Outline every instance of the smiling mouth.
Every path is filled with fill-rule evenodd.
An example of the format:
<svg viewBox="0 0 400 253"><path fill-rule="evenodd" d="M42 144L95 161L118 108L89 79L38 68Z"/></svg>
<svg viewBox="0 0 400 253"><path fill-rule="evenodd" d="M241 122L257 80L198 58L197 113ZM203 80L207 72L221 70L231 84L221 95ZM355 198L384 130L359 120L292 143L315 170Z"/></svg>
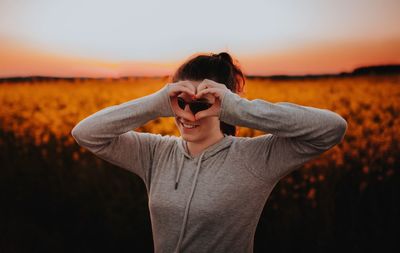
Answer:
<svg viewBox="0 0 400 253"><path fill-rule="evenodd" d="M185 123L181 120L179 120L179 122L181 125L182 126L187 129L191 129L196 128L200 125L198 124L187 124Z"/></svg>

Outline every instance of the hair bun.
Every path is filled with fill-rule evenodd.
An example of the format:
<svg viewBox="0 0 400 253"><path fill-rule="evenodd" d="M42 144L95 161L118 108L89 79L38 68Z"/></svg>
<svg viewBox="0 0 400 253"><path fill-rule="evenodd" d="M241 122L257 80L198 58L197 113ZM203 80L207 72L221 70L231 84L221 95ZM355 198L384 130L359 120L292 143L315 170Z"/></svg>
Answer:
<svg viewBox="0 0 400 253"><path fill-rule="evenodd" d="M233 62L232 57L228 54L230 53L224 52L222 52L218 54L217 57L218 57L232 64L233 64Z"/></svg>

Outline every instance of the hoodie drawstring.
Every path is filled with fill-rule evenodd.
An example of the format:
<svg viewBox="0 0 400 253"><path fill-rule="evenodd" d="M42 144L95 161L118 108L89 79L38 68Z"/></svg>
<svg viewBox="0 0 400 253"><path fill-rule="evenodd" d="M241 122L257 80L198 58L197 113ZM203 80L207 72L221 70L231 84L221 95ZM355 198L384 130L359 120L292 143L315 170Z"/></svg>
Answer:
<svg viewBox="0 0 400 253"><path fill-rule="evenodd" d="M177 189L178 183L180 178L181 172L183 166L184 158L185 160L184 155L183 153L182 156L182 157L179 168L176 178L175 183L175 190Z"/></svg>
<svg viewBox="0 0 400 253"><path fill-rule="evenodd" d="M202 158L205 153L206 152L203 152L200 157L198 163L194 179L192 185L192 187L190 195L186 205L184 216L184 218L181 229L179 238L175 252L178 253L180 252L180 248L182 241L184 233L185 227L186 229L187 218L189 210L189 208L192 198L196 185L199 172L201 165ZM182 167L184 159L184 155L183 158L181 162L176 180L175 188L176 190L177 186L179 180L180 174Z"/></svg>

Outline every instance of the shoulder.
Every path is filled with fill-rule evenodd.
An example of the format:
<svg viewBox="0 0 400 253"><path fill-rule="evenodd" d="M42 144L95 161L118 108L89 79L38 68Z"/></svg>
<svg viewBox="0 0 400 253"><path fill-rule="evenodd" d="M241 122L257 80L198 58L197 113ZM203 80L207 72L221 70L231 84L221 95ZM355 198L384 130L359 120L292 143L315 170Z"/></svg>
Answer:
<svg viewBox="0 0 400 253"><path fill-rule="evenodd" d="M180 138L173 135L164 135L157 133L141 132L138 134L142 136L142 137L147 139L151 141L157 145L168 145L175 144L178 140Z"/></svg>
<svg viewBox="0 0 400 253"><path fill-rule="evenodd" d="M254 163L258 160L263 160L269 156L269 149L270 151L273 144L275 136L269 133L267 134L260 135L253 137L233 137L232 147L231 148L234 153L241 157L241 159L247 163Z"/></svg>
<svg viewBox="0 0 400 253"><path fill-rule="evenodd" d="M132 134L132 137L135 138L142 149L149 148L153 153L162 150L168 149L169 147L173 147L177 143L179 138L175 136L171 135L164 135L157 133L142 132L130 131L130 134Z"/></svg>
<svg viewBox="0 0 400 253"><path fill-rule="evenodd" d="M253 137L238 137L234 136L233 139L233 144L241 148L248 148L252 146L263 145L265 145L265 143L269 142L273 136L272 134L262 134L264 135L260 135Z"/></svg>
<svg viewBox="0 0 400 253"><path fill-rule="evenodd" d="M240 157L244 160L251 160L255 158L255 156L259 155L261 151L266 149L264 148L270 144L268 143L271 143L273 135L271 134L266 134L253 137L251 137L231 136L232 140L231 146L230 148L232 153L240 154Z"/></svg>

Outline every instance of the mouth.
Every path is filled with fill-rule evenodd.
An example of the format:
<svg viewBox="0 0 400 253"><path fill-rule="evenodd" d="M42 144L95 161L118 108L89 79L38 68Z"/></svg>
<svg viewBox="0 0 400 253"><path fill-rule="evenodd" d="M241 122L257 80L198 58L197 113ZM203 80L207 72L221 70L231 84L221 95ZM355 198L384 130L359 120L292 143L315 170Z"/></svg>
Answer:
<svg viewBox="0 0 400 253"><path fill-rule="evenodd" d="M198 124L185 123L181 120L179 120L179 122L184 129L193 129L198 127L200 125Z"/></svg>

